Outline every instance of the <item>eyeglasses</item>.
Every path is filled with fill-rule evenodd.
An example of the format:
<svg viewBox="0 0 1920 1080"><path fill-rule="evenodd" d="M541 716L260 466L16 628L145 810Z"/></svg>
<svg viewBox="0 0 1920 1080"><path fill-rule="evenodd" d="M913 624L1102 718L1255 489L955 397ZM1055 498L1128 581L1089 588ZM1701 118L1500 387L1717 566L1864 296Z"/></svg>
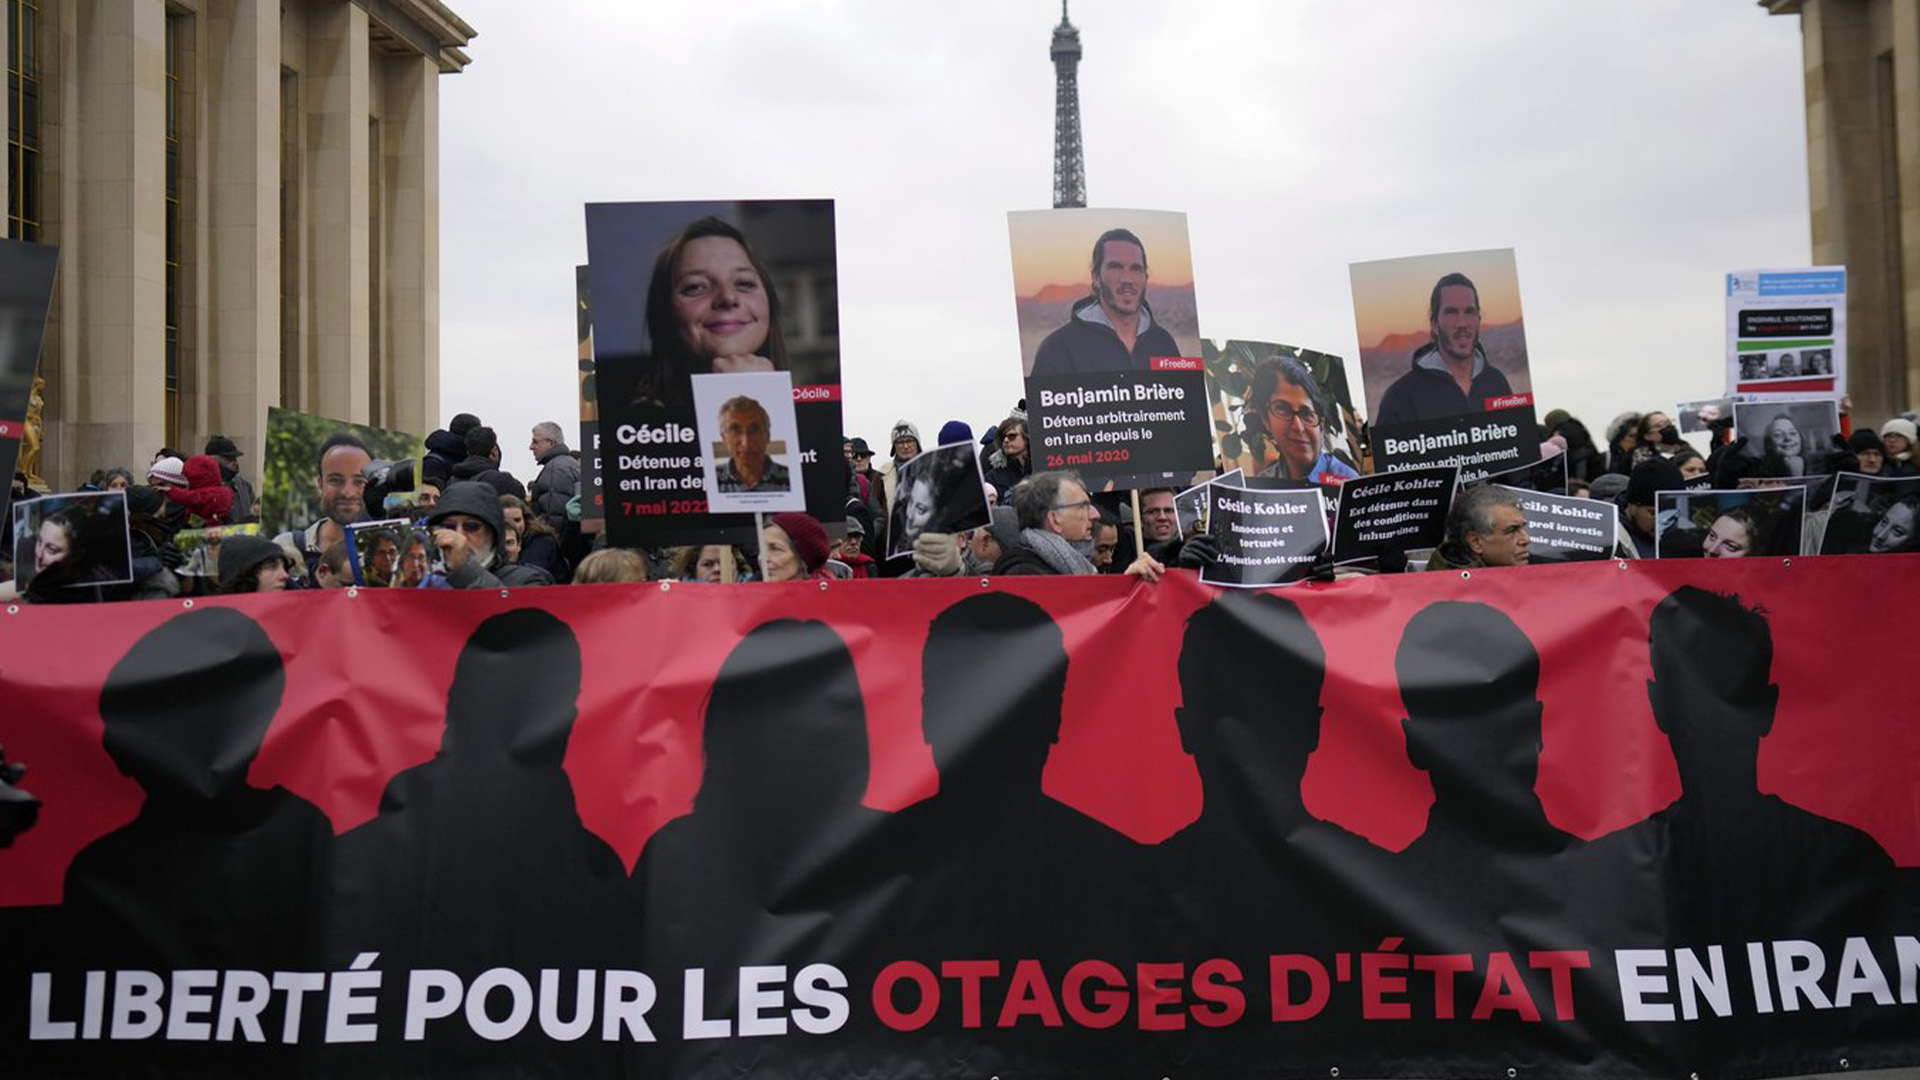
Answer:
<svg viewBox="0 0 1920 1080"><path fill-rule="evenodd" d="M1266 411L1268 417L1274 421L1276 426L1283 427L1296 419L1305 427L1319 427L1322 418L1311 405L1304 405L1297 409L1284 400L1274 399L1269 401Z"/></svg>
<svg viewBox="0 0 1920 1080"><path fill-rule="evenodd" d="M441 520L439 527L459 530L467 534L475 534L490 527L483 521L476 518L465 518L457 522L450 520Z"/></svg>
<svg viewBox="0 0 1920 1080"><path fill-rule="evenodd" d="M1051 508L1053 511L1060 512L1071 510L1092 508L1092 500L1086 499L1074 502L1061 504L1054 504Z"/></svg>

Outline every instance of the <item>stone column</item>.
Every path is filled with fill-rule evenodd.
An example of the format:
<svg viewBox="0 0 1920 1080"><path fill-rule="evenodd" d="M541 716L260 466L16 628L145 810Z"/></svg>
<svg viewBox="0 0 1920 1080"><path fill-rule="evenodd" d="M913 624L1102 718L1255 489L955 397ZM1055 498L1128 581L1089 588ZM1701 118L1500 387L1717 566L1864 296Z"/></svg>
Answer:
<svg viewBox="0 0 1920 1080"><path fill-rule="evenodd" d="M369 34L367 13L356 3L309 6L305 107L307 132L306 178L309 285L308 353L316 393L310 411L339 420L366 422L369 418L368 126Z"/></svg>
<svg viewBox="0 0 1920 1080"><path fill-rule="evenodd" d="M209 378L203 392L209 429L240 440L247 472L257 477L267 407L278 402L280 309L279 210L280 9L278 0L208 0L206 114L209 175L207 184L209 316L205 353Z"/></svg>
<svg viewBox="0 0 1920 1080"><path fill-rule="evenodd" d="M1920 0L1892 0L1893 67L1898 174L1899 225L1896 242L1899 246L1902 295L1896 299L1904 308L1904 357L1894 357L1895 365L1905 368L1901 398L1891 403L1895 410L1913 407L1920 392Z"/></svg>
<svg viewBox="0 0 1920 1080"><path fill-rule="evenodd" d="M439 334L438 247L438 64L433 58L411 55L389 58L383 136L385 142L387 261L384 269L388 356L393 427L423 435L438 427L439 401L438 358Z"/></svg>
<svg viewBox="0 0 1920 1080"><path fill-rule="evenodd" d="M1801 9L1806 73L1809 182L1813 255L1815 264L1845 264L1848 269L1848 388L1857 414L1871 420L1905 407L1904 365L1896 355L1897 238L1889 228L1888 201L1896 195L1887 181L1880 67L1872 5L1840 0L1806 0Z"/></svg>
<svg viewBox="0 0 1920 1080"><path fill-rule="evenodd" d="M61 274L78 280L76 373L66 475L83 477L90 469L115 464L141 465L164 438L164 267L165 13L163 0L99 0L75 3L78 24L77 207L69 237L78 243L64 252Z"/></svg>

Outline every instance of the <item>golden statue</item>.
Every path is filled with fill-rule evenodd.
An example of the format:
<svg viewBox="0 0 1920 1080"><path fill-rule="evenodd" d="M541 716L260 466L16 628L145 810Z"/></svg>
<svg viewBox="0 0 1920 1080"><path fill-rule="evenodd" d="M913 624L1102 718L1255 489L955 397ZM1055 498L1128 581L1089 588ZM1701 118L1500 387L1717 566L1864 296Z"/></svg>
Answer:
<svg viewBox="0 0 1920 1080"><path fill-rule="evenodd" d="M36 375L33 383L22 433L21 444L17 460L16 470L26 475L30 487L36 491L45 492L50 486L38 475L43 443L43 424L45 379Z"/></svg>

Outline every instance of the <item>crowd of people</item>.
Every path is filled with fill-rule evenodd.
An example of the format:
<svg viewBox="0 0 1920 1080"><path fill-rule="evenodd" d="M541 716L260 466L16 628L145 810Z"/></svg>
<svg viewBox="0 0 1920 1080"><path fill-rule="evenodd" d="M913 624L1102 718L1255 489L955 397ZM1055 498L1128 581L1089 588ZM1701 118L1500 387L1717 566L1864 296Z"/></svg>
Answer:
<svg viewBox="0 0 1920 1080"><path fill-rule="evenodd" d="M502 469L498 434L469 413L428 436L416 478L412 463L379 461L350 433L335 434L319 449L315 479L321 516L304 529L274 535L261 530L259 498L233 439L215 434L198 455L161 448L143 477L119 465L96 472L79 491L125 491L133 581L99 585L85 570L86 547L49 517L35 545L21 545L37 570L20 596L30 602L75 602L344 587L492 588L669 580L707 583L904 577L1126 574L1153 582L1173 567L1196 569L1219 556L1218 539L1197 527L1181 528L1172 484L1133 491L1096 490L1072 472L1035 471L1023 402L976 441L970 424L949 420L929 445L909 419L892 425L882 456L861 436L843 440L848 492L843 516L829 522L800 511L768 514L754 542L657 549L610 547L598 521L583 521L581 460L556 422L534 425L528 445L540 471L526 484ZM1686 440L1666 411L1622 414L1607 424L1600 444L1581 420L1560 409L1547 413L1540 429L1543 456L1565 455L1567 494L1613 503L1618 509L1619 556L1655 557L1660 492L1739 489L1774 479L1853 473L1879 478L1920 476L1912 412L1869 427L1842 413L1842 432L1818 447L1784 413L1759 429L1763 446L1733 431L1732 419L1707 408L1696 419L1708 429L1707 453ZM1517 499L1497 487L1468 488L1455 500L1439 547L1383 558L1374 570L1508 566L1529 562L1528 537ZM956 533L927 531L898 480L904 465L928 448L975 444L990 517L984 526ZM1242 434L1257 458L1271 458L1262 475L1334 485L1354 473L1318 445L1294 446L1264 433L1306 430L1296 418L1314 408L1311 382L1277 369L1267 381L1268 412L1285 415L1273 425L1250 423ZM1893 498L1888 506L1852 506L1865 551L1902 551L1920 547L1914 500ZM1753 513L1736 507L1700 524L1690 542L1708 557L1761 553L1764 548ZM409 522L411 529L356 543L349 527L377 519ZM34 496L16 474L14 500Z"/></svg>

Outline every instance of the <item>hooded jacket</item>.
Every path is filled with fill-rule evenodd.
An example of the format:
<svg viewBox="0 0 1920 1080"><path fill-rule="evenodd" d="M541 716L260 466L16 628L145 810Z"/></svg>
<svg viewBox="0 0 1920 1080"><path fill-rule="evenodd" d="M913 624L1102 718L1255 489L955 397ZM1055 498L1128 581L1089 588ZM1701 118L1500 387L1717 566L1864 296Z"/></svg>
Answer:
<svg viewBox="0 0 1920 1080"><path fill-rule="evenodd" d="M503 540L505 521L496 491L484 483L458 482L448 486L427 519L428 528L439 528L445 518L453 514L463 514L483 520L492 531L492 552L484 566L478 558L471 558L447 575L449 585L455 588L472 589L552 585L553 577L538 567L513 563L506 560Z"/></svg>
<svg viewBox="0 0 1920 1080"><path fill-rule="evenodd" d="M1434 344L1430 341L1412 353L1409 371L1389 386L1383 395L1374 426L1381 427L1483 412L1486 399L1511 395L1512 391L1506 376L1489 362L1482 346L1475 343L1473 374L1468 392L1463 394Z"/></svg>
<svg viewBox="0 0 1920 1080"><path fill-rule="evenodd" d="M1045 338L1037 351L1031 375L1036 377L1121 371L1145 371L1153 357L1180 356L1180 350L1173 337L1153 316L1144 296L1140 305L1141 326L1130 352L1107 320L1096 296L1089 296L1073 304L1068 322Z"/></svg>
<svg viewBox="0 0 1920 1080"><path fill-rule="evenodd" d="M456 481L476 481L493 486L496 495L510 494L522 499L526 498L526 489L519 481L495 465L488 455L470 455L454 466L452 474Z"/></svg>
<svg viewBox="0 0 1920 1080"><path fill-rule="evenodd" d="M210 527L227 524L228 516L233 504L234 493L223 481L218 460L207 454L193 455L185 462L184 472L189 485L187 489L169 488L165 494L168 499L183 506Z"/></svg>
<svg viewBox="0 0 1920 1080"><path fill-rule="evenodd" d="M427 457L441 462L448 473L467 456L464 437L442 429L435 431L426 437L424 444Z"/></svg>

